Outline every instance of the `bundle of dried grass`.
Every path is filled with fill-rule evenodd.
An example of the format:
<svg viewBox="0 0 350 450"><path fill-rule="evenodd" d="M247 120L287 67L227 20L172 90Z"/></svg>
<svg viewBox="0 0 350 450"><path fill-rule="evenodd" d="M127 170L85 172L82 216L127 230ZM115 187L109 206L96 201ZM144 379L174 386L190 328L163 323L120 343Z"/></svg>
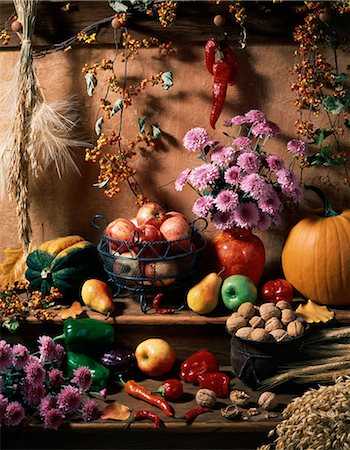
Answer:
<svg viewBox="0 0 350 450"><path fill-rule="evenodd" d="M15 69L15 75L12 82L6 85L6 92L2 99L6 99L6 109L8 113L8 125L0 147L0 198L7 190L10 200L16 201L16 209L19 225L19 238L23 246L27 251L31 238L31 229L29 213L28 190L29 176L38 176L39 172L46 169L51 163L55 164L59 178L66 169L70 168L79 171L70 152L71 147L87 146L82 142L71 138L71 133L77 122L78 116L70 101L59 102L50 105L45 100L39 85L34 65L32 47L31 43L35 25L36 11L38 0L14 0L14 4L18 18L22 25L22 32L17 34L21 37L21 48L19 61Z"/></svg>
<svg viewBox="0 0 350 450"><path fill-rule="evenodd" d="M310 390L300 397L293 400L286 408L283 412L284 419L269 436L276 434L277 436L273 444L260 446L258 450L326 450L331 449L346 450L350 450L350 377L345 377L336 379L336 383L330 386L323 386L316 390Z"/></svg>

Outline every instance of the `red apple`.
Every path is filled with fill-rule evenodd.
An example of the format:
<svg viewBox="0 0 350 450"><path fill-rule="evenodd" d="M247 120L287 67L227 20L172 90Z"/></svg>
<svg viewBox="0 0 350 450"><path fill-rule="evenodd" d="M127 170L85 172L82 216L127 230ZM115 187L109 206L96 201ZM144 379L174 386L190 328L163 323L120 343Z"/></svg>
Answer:
<svg viewBox="0 0 350 450"><path fill-rule="evenodd" d="M120 279L120 281L126 284L132 284L138 281L139 278L143 277L141 264L137 258L137 256L135 252L131 250L131 251L123 253L115 259L113 267L113 271Z"/></svg>
<svg viewBox="0 0 350 450"><path fill-rule="evenodd" d="M167 213L166 211L165 218L167 219L173 217L180 217L186 221L187 222L188 222L187 218L181 213L177 211L168 211Z"/></svg>
<svg viewBox="0 0 350 450"><path fill-rule="evenodd" d="M176 355L174 350L168 342L163 339L157 338L151 338L141 342L135 349L135 355L138 367L142 372L151 377L159 377L169 372L172 368L176 359Z"/></svg>
<svg viewBox="0 0 350 450"><path fill-rule="evenodd" d="M165 212L163 208L158 203L154 202L148 202L141 206L138 211L136 217L138 225L150 224L154 226L159 229L161 225L165 219Z"/></svg>
<svg viewBox="0 0 350 450"><path fill-rule="evenodd" d="M130 220L122 218L118 218L108 224L105 231L105 235L110 238L114 240L127 241L131 241L132 235L136 228L134 224ZM112 249L116 250L120 253L124 252L128 249L126 245L122 243L110 241Z"/></svg>
<svg viewBox="0 0 350 450"><path fill-rule="evenodd" d="M166 286L170 285L175 281L179 271L177 262L173 260L170 259L166 260L153 261L145 265L145 276L150 279L151 284L155 286ZM154 280L154 278L162 278L159 280Z"/></svg>
<svg viewBox="0 0 350 450"><path fill-rule="evenodd" d="M134 217L130 219L130 220L137 228L138 224L136 217Z"/></svg>
<svg viewBox="0 0 350 450"><path fill-rule="evenodd" d="M155 226L149 224L145 224L136 228L135 236L135 240L138 244L134 248L139 257L146 258L151 258L160 257L163 245L162 243L154 244L147 244L148 242L157 241L163 241L163 237L161 233Z"/></svg>
<svg viewBox="0 0 350 450"><path fill-rule="evenodd" d="M170 217L164 221L160 228L160 230L164 238L169 241L175 241L187 237L191 235L191 228L188 222L180 216L174 216ZM191 242L189 237L189 239L185 239L177 243L171 244L171 253L180 253L184 250L189 251Z"/></svg>

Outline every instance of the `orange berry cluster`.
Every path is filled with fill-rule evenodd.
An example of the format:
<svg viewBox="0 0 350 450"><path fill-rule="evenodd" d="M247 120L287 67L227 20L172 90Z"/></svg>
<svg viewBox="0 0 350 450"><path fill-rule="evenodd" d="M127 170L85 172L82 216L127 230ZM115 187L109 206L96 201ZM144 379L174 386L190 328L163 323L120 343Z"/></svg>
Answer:
<svg viewBox="0 0 350 450"><path fill-rule="evenodd" d="M0 31L0 40L3 45L7 45L10 39L10 36L6 28L5 28Z"/></svg>
<svg viewBox="0 0 350 450"><path fill-rule="evenodd" d="M84 64L82 71L83 74L90 73L97 75L98 70L113 70L113 61L109 59L102 59L102 61L91 66L87 65L89 64Z"/></svg>
<svg viewBox="0 0 350 450"><path fill-rule="evenodd" d="M158 15L159 21L162 27L166 27L172 23L175 19L176 18L177 2L169 1L165 1L155 4L154 6Z"/></svg>
<svg viewBox="0 0 350 450"><path fill-rule="evenodd" d="M237 24L243 24L247 16L246 8L244 6L243 7L241 2L237 1L233 2L231 2L229 6L229 13L232 14L234 19Z"/></svg>
<svg viewBox="0 0 350 450"><path fill-rule="evenodd" d="M124 33L122 35L123 40L122 45L126 50L121 54L122 61L125 61L125 59L129 59L134 60L138 53L139 49L144 48L153 48L158 47L160 53L164 56L171 56L175 51L172 46L171 42L162 43L158 38L152 37L147 39L145 38L141 40L134 39L130 34Z"/></svg>
<svg viewBox="0 0 350 450"><path fill-rule="evenodd" d="M83 42L87 44L91 44L92 42L96 41L96 32L91 34L90 35L84 32L79 32L77 36L77 40Z"/></svg>

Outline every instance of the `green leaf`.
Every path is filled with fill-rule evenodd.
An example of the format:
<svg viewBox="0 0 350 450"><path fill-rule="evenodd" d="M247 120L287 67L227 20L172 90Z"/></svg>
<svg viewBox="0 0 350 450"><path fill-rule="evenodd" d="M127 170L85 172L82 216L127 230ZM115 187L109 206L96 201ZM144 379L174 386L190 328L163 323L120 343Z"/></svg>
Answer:
<svg viewBox="0 0 350 450"><path fill-rule="evenodd" d="M325 158L329 158L331 152L331 148L328 144L327 146L325 146L321 148L321 152L320 152L323 157Z"/></svg>
<svg viewBox="0 0 350 450"><path fill-rule="evenodd" d="M99 183L94 183L93 186L96 187L100 188L101 189L105 187L109 182L109 179L108 179L106 180L105 180Z"/></svg>
<svg viewBox="0 0 350 450"><path fill-rule="evenodd" d="M145 133L145 129L146 121L147 117L145 116L143 117L138 119L137 124L138 122L138 127L141 134L144 135Z"/></svg>
<svg viewBox="0 0 350 450"><path fill-rule="evenodd" d="M325 98L322 102L322 103L327 111L331 113L336 115L341 113L344 109L344 105L338 98L333 96L330 96Z"/></svg>
<svg viewBox="0 0 350 450"><path fill-rule="evenodd" d="M347 80L348 80L350 75L346 73L340 73L342 74L334 75L333 78L336 83L343 83Z"/></svg>
<svg viewBox="0 0 350 450"><path fill-rule="evenodd" d="M94 92L95 88L97 84L97 80L94 74L90 73L87 73L85 76L86 83L87 87L87 91L89 96L92 96Z"/></svg>
<svg viewBox="0 0 350 450"><path fill-rule="evenodd" d="M123 108L123 98L117 99L110 113L110 117L112 117L119 111Z"/></svg>
<svg viewBox="0 0 350 450"><path fill-rule="evenodd" d="M102 131L102 126L104 121L103 117L98 118L95 124L95 131L98 136L100 136Z"/></svg>
<svg viewBox="0 0 350 450"><path fill-rule="evenodd" d="M163 79L163 83L162 85L164 90L168 90L169 88L173 86L173 77L172 72L168 71L169 72L164 72L161 77L162 81Z"/></svg>
<svg viewBox="0 0 350 450"><path fill-rule="evenodd" d="M162 133L161 129L157 126L153 124L152 125L152 136L155 140L156 139L160 137Z"/></svg>
<svg viewBox="0 0 350 450"><path fill-rule="evenodd" d="M13 317L3 322L3 327L4 327L10 331L12 333L14 333L18 328L20 324L18 320L19 319L17 319Z"/></svg>
<svg viewBox="0 0 350 450"><path fill-rule="evenodd" d="M121 0L110 0L109 2L109 6L115 11L118 13L126 12L128 10L128 6L124 4Z"/></svg>
<svg viewBox="0 0 350 450"><path fill-rule="evenodd" d="M316 130L314 134L313 140L311 143L318 145L320 145L326 137L327 137L333 134L333 131L329 130L328 130L325 128L320 128Z"/></svg>

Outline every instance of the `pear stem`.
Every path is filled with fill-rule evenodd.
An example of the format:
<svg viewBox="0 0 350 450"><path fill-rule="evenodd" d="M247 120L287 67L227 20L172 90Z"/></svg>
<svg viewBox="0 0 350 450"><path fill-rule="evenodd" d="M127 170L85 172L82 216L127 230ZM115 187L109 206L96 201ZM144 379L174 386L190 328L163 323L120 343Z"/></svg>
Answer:
<svg viewBox="0 0 350 450"><path fill-rule="evenodd" d="M217 274L217 276L219 276L224 272L225 268L224 266Z"/></svg>

